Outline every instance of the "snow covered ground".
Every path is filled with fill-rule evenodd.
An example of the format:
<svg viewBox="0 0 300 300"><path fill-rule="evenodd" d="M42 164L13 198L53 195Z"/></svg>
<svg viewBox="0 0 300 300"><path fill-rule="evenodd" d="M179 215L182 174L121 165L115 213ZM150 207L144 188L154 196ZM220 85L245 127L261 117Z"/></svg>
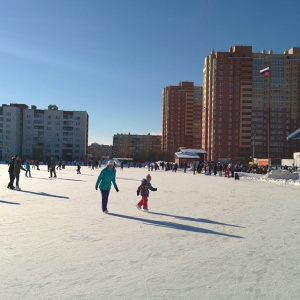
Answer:
<svg viewBox="0 0 300 300"><path fill-rule="evenodd" d="M299 180L274 179L259 175L240 174L240 181L223 177L179 172L151 171L153 186L158 188L158 192L150 192L148 213L136 209L135 205L140 198L135 194L140 180L148 174L147 169L117 169L117 181L120 191L111 190L108 207L110 215L102 214L100 194L94 187L99 171L81 167L81 174L76 175L76 167L67 166L64 170L57 171L57 178L50 179L46 166L41 166L41 170L32 170L32 178L26 178L22 170L20 184L22 191L14 191L7 189L8 178L7 165L0 165L1 194L0 199L0 300L23 299L145 299L149 300L166 299L242 300L253 299L300 299L300 187Z"/></svg>

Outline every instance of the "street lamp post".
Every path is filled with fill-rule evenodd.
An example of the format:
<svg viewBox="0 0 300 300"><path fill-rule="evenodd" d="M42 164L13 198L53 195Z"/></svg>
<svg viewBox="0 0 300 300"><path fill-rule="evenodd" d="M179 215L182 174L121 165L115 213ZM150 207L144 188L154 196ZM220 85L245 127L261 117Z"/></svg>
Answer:
<svg viewBox="0 0 300 300"><path fill-rule="evenodd" d="M252 148L252 154L253 162L254 164L255 152L255 137L257 136L253 135Z"/></svg>

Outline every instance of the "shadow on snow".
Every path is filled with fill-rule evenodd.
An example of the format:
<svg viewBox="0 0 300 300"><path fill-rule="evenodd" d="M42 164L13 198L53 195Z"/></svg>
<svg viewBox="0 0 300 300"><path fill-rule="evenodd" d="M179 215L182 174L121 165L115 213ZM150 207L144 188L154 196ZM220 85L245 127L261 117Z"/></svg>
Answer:
<svg viewBox="0 0 300 300"><path fill-rule="evenodd" d="M1 200L0 199L0 203L8 204L19 205L20 205L20 203L12 202Z"/></svg>
<svg viewBox="0 0 300 300"><path fill-rule="evenodd" d="M232 235L215 231L197 227L171 222L153 220L142 218L125 215L117 214L113 213L109 213L109 215L121 218L133 220L143 222L143 223L152 225L157 226L169 228L186 231L201 233L206 234L212 234L230 237L235 238L243 238L245 237L234 235Z"/></svg>
<svg viewBox="0 0 300 300"><path fill-rule="evenodd" d="M42 192L34 192L25 190L21 190L18 192L21 192L33 194L40 196L52 197L65 199L69 199L69 197L56 195L46 193Z"/></svg>
<svg viewBox="0 0 300 300"><path fill-rule="evenodd" d="M125 178L116 176L116 179L119 180L126 180L133 181L137 181L141 182L141 180L139 179L129 178Z"/></svg>
<svg viewBox="0 0 300 300"><path fill-rule="evenodd" d="M197 222L212 224L228 226L235 227L244 228L244 227L237 225L235 225L219 222L207 219L186 217L184 216L180 216L168 214L152 212L149 212L149 214L159 215L164 216L176 218L183 220Z"/></svg>
<svg viewBox="0 0 300 300"><path fill-rule="evenodd" d="M59 180L74 181L80 181L85 182L85 180L70 179L66 178L53 177L49 178L51 177L48 178L34 177L34 179L49 180L53 180L51 179L55 180Z"/></svg>

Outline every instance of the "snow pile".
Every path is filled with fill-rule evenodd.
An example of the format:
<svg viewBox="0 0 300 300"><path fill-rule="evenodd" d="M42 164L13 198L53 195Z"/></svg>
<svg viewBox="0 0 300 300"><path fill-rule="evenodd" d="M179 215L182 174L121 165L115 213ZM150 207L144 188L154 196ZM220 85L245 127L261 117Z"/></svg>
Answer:
<svg viewBox="0 0 300 300"><path fill-rule="evenodd" d="M274 170L269 173L265 175L248 173L239 172L238 174L239 174L241 180L250 180L261 181L273 184L282 185L286 185L300 187L299 174L297 173L291 173L290 171L286 170Z"/></svg>
<svg viewBox="0 0 300 300"><path fill-rule="evenodd" d="M292 173L288 170L272 170L267 176L268 178L277 179L294 180L299 180L299 174L297 173Z"/></svg>

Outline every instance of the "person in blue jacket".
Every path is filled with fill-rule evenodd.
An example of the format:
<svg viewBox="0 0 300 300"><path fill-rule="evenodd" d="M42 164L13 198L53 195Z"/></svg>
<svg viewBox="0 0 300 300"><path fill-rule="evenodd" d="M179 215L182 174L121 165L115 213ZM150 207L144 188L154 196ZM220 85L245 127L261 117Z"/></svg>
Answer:
<svg viewBox="0 0 300 300"><path fill-rule="evenodd" d="M108 199L111 187L111 183L113 183L114 187L117 192L119 192L118 185L117 187L116 180L116 171L114 166L114 162L113 160L109 160L106 167L101 171L96 183L95 189L98 190L99 187L102 197L102 210L105 214L109 213L107 209Z"/></svg>
<svg viewBox="0 0 300 300"><path fill-rule="evenodd" d="M30 178L31 176L32 178L31 174L30 165L31 165L29 160L26 160L25 164L26 170L25 174L26 178L28 173Z"/></svg>

